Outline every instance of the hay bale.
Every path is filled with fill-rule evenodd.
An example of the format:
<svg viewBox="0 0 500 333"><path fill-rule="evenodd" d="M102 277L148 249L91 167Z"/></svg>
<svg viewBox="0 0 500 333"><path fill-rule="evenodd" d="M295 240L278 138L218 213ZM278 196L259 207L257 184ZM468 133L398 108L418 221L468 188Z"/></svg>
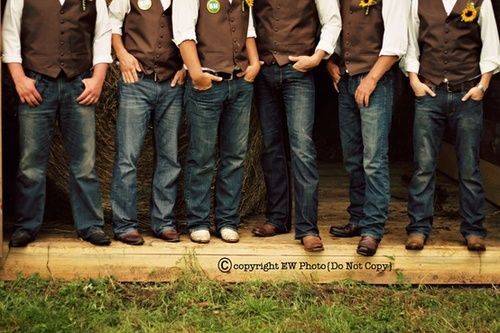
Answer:
<svg viewBox="0 0 500 333"><path fill-rule="evenodd" d="M96 119L97 172L101 181L105 214L108 218L111 214L110 189L115 151L114 147L115 141L115 127L118 104L117 99L117 82L120 74L117 66L111 66L108 73L100 103L97 108ZM265 195L265 190L260 163L260 155L262 144L259 125L256 112L252 112L252 116L250 128L249 147L246 163L241 208L242 216L262 211ZM144 226L149 225L149 213L151 189L151 179L153 171L154 152L152 130L150 125L146 138L143 151L138 163L137 183L138 187L138 211L139 219ZM63 194L67 199L68 187L68 170L62 138L60 131L56 131L51 150L50 166L48 172L49 181L58 192ZM182 166L184 164L188 142L186 126L184 118L179 138L179 148ZM179 218L185 216L183 197L183 176L182 173L178 185L178 194L176 206L176 213Z"/></svg>

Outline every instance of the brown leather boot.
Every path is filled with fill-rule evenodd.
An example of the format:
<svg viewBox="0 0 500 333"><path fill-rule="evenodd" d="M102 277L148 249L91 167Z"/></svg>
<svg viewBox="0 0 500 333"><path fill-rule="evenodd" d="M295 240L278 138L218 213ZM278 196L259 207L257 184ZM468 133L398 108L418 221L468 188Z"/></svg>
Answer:
<svg viewBox="0 0 500 333"><path fill-rule="evenodd" d="M421 250L424 248L425 240L426 240L424 235L419 233L413 233L408 236L405 246L406 250Z"/></svg>
<svg viewBox="0 0 500 333"><path fill-rule="evenodd" d="M144 244L144 240L143 238L137 230L132 230L130 231L120 235L115 235L115 239L122 242L130 245L134 245L138 246Z"/></svg>
<svg viewBox="0 0 500 333"><path fill-rule="evenodd" d="M483 237L474 235L472 235L466 237L466 241L468 250L471 251L481 252L486 250L486 247L485 242Z"/></svg>
<svg viewBox="0 0 500 333"><path fill-rule="evenodd" d="M180 240L180 238L178 232L174 229L166 228L168 229L163 229L163 231L157 237L168 242L179 242Z"/></svg>
<svg viewBox="0 0 500 333"><path fill-rule="evenodd" d="M280 234L284 233L279 230L276 226L270 223L264 223L263 225L255 227L256 228L252 229L252 233L256 236L261 237L271 237Z"/></svg>
<svg viewBox="0 0 500 333"><path fill-rule="evenodd" d="M372 256L376 253L380 240L374 238L370 236L363 236L359 242L358 245L357 249L357 253L364 256Z"/></svg>
<svg viewBox="0 0 500 333"><path fill-rule="evenodd" d="M309 252L319 252L324 250L323 244L321 239L319 236L311 235L306 235L308 236L304 236L301 240L301 242L304 246L304 249Z"/></svg>

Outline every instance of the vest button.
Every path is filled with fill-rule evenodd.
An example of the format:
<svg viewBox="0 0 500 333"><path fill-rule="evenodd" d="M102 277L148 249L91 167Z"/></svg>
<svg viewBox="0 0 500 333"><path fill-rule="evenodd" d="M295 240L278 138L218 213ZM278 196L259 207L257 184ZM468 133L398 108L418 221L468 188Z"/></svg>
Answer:
<svg viewBox="0 0 500 333"><path fill-rule="evenodd" d="M64 20L60 20L60 22L62 25L65 21Z"/></svg>
<svg viewBox="0 0 500 333"><path fill-rule="evenodd" d="M273 51L273 54L277 54L278 52L277 51Z"/></svg>
<svg viewBox="0 0 500 333"><path fill-rule="evenodd" d="M60 63L61 66L65 66L65 63L63 62Z"/></svg>
<svg viewBox="0 0 500 333"><path fill-rule="evenodd" d="M63 56L65 54L62 52L61 51L60 56Z"/></svg>
<svg viewBox="0 0 500 333"><path fill-rule="evenodd" d="M445 49L444 54L448 54L448 51L446 50Z"/></svg>
<svg viewBox="0 0 500 333"><path fill-rule="evenodd" d="M163 38L163 35L160 35L160 38Z"/></svg>
<svg viewBox="0 0 500 333"><path fill-rule="evenodd" d="M444 64L447 64L449 62L446 60L445 59Z"/></svg>
<svg viewBox="0 0 500 333"><path fill-rule="evenodd" d="M232 30L234 32L237 30L233 27Z"/></svg>
<svg viewBox="0 0 500 333"><path fill-rule="evenodd" d="M64 14L64 10L60 10L60 14Z"/></svg>

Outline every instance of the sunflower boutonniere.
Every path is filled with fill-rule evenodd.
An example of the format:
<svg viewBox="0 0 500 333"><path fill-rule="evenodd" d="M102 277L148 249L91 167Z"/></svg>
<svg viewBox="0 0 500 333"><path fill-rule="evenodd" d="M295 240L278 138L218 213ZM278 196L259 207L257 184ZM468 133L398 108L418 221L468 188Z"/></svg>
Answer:
<svg viewBox="0 0 500 333"><path fill-rule="evenodd" d="M245 10L245 3L248 8L249 8L253 7L254 3L254 0L242 0L242 12L246 11Z"/></svg>
<svg viewBox="0 0 500 333"><path fill-rule="evenodd" d="M375 5L377 4L377 0L360 0L359 5L361 8L365 8L365 15L368 15L369 13L370 7Z"/></svg>
<svg viewBox="0 0 500 333"><path fill-rule="evenodd" d="M477 18L479 11L480 7L476 7L473 1L469 0L466 5L461 14L461 21L468 23L472 22Z"/></svg>

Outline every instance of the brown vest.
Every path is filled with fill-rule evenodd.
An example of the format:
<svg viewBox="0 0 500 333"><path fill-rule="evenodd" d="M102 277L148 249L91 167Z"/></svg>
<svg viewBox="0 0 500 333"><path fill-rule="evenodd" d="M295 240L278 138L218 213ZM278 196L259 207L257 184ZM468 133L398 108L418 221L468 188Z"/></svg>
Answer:
<svg viewBox="0 0 500 333"><path fill-rule="evenodd" d="M289 55L313 55L316 45L316 37L319 24L319 20L316 5L314 0L295 0L291 1L277 0L256 0L254 8L255 25L258 38L256 40L260 59L269 64L275 61L281 66L289 63Z"/></svg>
<svg viewBox="0 0 500 333"><path fill-rule="evenodd" d="M366 9L359 6L361 0L341 0L342 32L342 50L343 64L350 75L354 75L369 72L378 59L382 46L385 29L382 14L382 0L378 0L376 5L370 7L368 15L364 15ZM409 1L407 0L397 0L400 1Z"/></svg>
<svg viewBox="0 0 500 333"><path fill-rule="evenodd" d="M95 1L87 0L85 12L82 8L82 0L66 0L62 8L58 0L24 0L24 4L21 22L21 50L24 68L55 78L63 71L67 77L72 78L91 68L93 64L93 43L96 19L96 12Z"/></svg>
<svg viewBox="0 0 500 333"><path fill-rule="evenodd" d="M476 19L471 23L462 22L461 13L467 4L467 0L458 0L448 17L441 1L429 0L419 0L418 14L420 21L419 38L420 54L420 74L434 84L438 85L445 79L454 84L463 82L481 75L479 66L482 44L479 26ZM482 0L474 0L476 7L481 5Z"/></svg>
<svg viewBox="0 0 500 333"><path fill-rule="evenodd" d="M248 57L246 49L246 43L249 20L249 10L247 6L243 12L241 5L243 0L233 0L231 5L229 0L219 0L220 6L219 12L215 14L210 13L207 9L207 4L208 0L200 0L199 14L196 29L198 43L197 48L200 61L203 67L209 68L218 72L231 73L237 68L246 70L248 63Z"/></svg>
<svg viewBox="0 0 500 333"><path fill-rule="evenodd" d="M160 0L153 0L151 9L145 10L141 10L138 6L138 0L130 0L131 9L124 20L123 37L124 45L128 52L138 59L144 73L149 75L155 72L161 81L172 78L178 70L182 68L182 61L178 49L172 40L173 36L172 31L172 4L168 9L164 11Z"/></svg>

